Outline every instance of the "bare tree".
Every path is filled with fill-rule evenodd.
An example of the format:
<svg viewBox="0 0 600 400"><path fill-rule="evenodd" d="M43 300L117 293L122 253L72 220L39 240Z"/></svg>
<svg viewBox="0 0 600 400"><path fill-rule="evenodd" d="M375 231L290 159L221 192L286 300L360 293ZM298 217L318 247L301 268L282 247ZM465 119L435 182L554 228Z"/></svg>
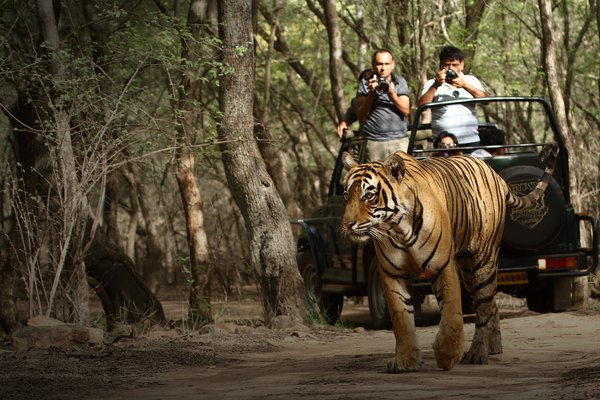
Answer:
<svg viewBox="0 0 600 400"><path fill-rule="evenodd" d="M346 109L346 104L344 92L342 64L343 66L342 53L342 41L335 0L322 0L322 4L325 12L325 17L326 25L329 41L329 69L331 84L332 96L338 120L342 120Z"/></svg>
<svg viewBox="0 0 600 400"><path fill-rule="evenodd" d="M88 303L90 282L101 298L108 318L120 317L129 322L136 322L152 313L155 321L163 322L164 318L160 304L140 281L131 267L133 263L120 252L107 246L108 240L97 228L103 202L106 177L109 171L108 164L118 145L107 137L115 111L106 115L107 119L96 124L94 105L80 103L87 93L82 94L83 87L75 84L81 77L73 79L72 56L59 33L59 10L52 1L38 0L36 14L21 21L39 45L23 56L38 66L39 79L31 79L31 75L12 74L15 85L11 101L1 92L2 109L10 121L15 145L10 189L13 225L3 230L3 240L10 236L6 263L2 267L3 283L0 296L2 302L6 301L7 311L0 314L5 329L15 329L10 297L17 297L22 287L28 296L30 317L44 313L68 321L86 324L90 319ZM86 69L75 70L79 73L91 73L86 80L93 81L93 73ZM7 290L4 278L19 286ZM127 295L137 290L136 296Z"/></svg>
<svg viewBox="0 0 600 400"><path fill-rule="evenodd" d="M165 257L155 217L156 211L151 209L145 187L141 180L137 164L128 161L126 170L120 171L116 169L110 171L106 180L106 187L103 211L103 228L107 239L117 246L121 244L121 236L118 228L118 208L120 177L124 175L131 188L131 192L136 194L131 199L133 203L131 208L139 208L146 226L145 237L146 251L141 273L146 284L152 293L157 293L162 283L163 268ZM107 102L113 89L114 81L108 78L111 72L111 63L107 62L108 58L104 47L108 40L109 31L97 15L98 8L95 1L83 2L83 10L91 41L91 55L94 61L93 66L97 79L98 84L96 89L99 106L105 119L106 128L113 140L118 140L118 130L114 130L110 119L111 112ZM129 149L121 152L121 156L131 157ZM134 251L130 256L134 259Z"/></svg>
<svg viewBox="0 0 600 400"><path fill-rule="evenodd" d="M477 43L477 39L479 32L479 26L485 10L487 5L490 2L487 0L477 0L473 1L469 1L465 2L466 19L465 20L465 31L469 34L464 41L466 43L464 44ZM474 51L468 55L473 58Z"/></svg>
<svg viewBox="0 0 600 400"><path fill-rule="evenodd" d="M575 155L573 139L571 135L566 110L565 101L561 87L561 80L559 76L555 32L552 10L552 1L548 0L538 0L540 11L540 20L542 28L542 36L543 58L545 74L551 102L556 115L562 138L565 143L568 152L571 157ZM570 186L572 191L571 198L575 205L578 205L577 196L577 177L573 168L569 171Z"/></svg>
<svg viewBox="0 0 600 400"><path fill-rule="evenodd" d="M301 278L297 268L292 233L285 208L265 167L253 135L254 54L252 40L252 11L251 0L221 0L218 7L219 34L223 47L222 62L229 68L234 68L234 72L223 75L220 81L219 102L222 115L218 131L221 142L222 158L229 187L244 219L249 239L250 264L257 276L267 324L277 315L288 315L295 319L301 319L304 315L304 304Z"/></svg>
<svg viewBox="0 0 600 400"><path fill-rule="evenodd" d="M571 133L568 120L567 109L560 82L558 71L558 65L555 32L552 9L552 0L538 0L540 11L540 20L542 28L542 46L545 75L552 105L556 114L557 121L562 139L568 152L568 156L575 157L575 140ZM587 276L582 280L575 280L580 284L574 285L573 292L573 301L575 306L582 306L586 303L588 296L587 289ZM577 177L575 168L569 169L570 191L571 201L577 210L580 203L578 195Z"/></svg>
<svg viewBox="0 0 600 400"><path fill-rule="evenodd" d="M194 73L184 67L184 74L176 88L179 88L178 99L175 106L175 119L177 123L176 136L178 144L176 154L177 165L176 175L186 219L187 236L190 253L190 272L191 280L189 300L190 318L202 321L212 321L210 302L209 276L212 265L206 232L204 228L204 216L202 205L201 196L195 176L195 157L190 147L193 143L194 97L198 89L198 83L193 77ZM189 7L187 25L193 37L196 41L201 33L200 24L206 17L206 0L192 0ZM184 38L182 40L182 63L194 65L198 58L198 51L194 47L194 41Z"/></svg>
<svg viewBox="0 0 600 400"><path fill-rule="evenodd" d="M275 34L278 24L277 15L272 26L268 38L268 46L265 57L264 86L264 92L261 109L259 98L256 99L254 108L257 122L255 125L255 134L259 140L259 146L262 156L265 161L267 169L288 211L290 218L298 218L300 215L300 209L294 197L288 176L285 160L281 152L275 145L276 141L269 129L269 114L271 94L271 80L272 58L274 51ZM259 41L255 39L255 44ZM253 25L256 26L256 20Z"/></svg>
<svg viewBox="0 0 600 400"><path fill-rule="evenodd" d="M321 93L321 81L314 76L315 71L311 71L300 61L301 57L293 53L285 39L284 31L275 23L273 14L260 2L259 7L260 11L269 24L276 26L275 35L274 49L279 52L290 66L307 85L315 97L320 100L321 105L324 110L329 116L331 120L335 123L337 120L336 112L331 98L325 94Z"/></svg>
<svg viewBox="0 0 600 400"><path fill-rule="evenodd" d="M598 39L600 39L600 0L596 0L594 5L596 21L596 27ZM596 75L596 82L598 95L600 98L600 76ZM594 0L591 0L591 4L592 2ZM599 284L599 288L600 290L600 286Z"/></svg>
<svg viewBox="0 0 600 400"><path fill-rule="evenodd" d="M62 193L63 198L58 211L61 215L61 232L60 255L48 302L47 315L53 312L55 297L63 276L63 269L67 266L69 277L66 282L67 296L71 298L75 320L86 325L90 319L89 308L88 287L81 245L83 230L87 217L88 202L80 186L71 138L70 118L65 106L59 101L51 105L53 123L55 128L55 145L50 145L48 156L53 167L54 181L60 189L56 193ZM61 47L58 26L58 20L52 0L38 0L37 2L42 40L46 43L46 48L48 52L48 70L53 78L57 81L64 80L65 76L64 65L60 62L58 55ZM59 97L61 91L53 87L53 102Z"/></svg>

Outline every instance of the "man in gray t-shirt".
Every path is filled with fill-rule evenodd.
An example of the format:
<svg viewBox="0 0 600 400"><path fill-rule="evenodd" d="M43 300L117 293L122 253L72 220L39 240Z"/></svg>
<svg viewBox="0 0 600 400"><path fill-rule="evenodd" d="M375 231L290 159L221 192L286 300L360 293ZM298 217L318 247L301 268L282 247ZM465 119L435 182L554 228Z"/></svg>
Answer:
<svg viewBox="0 0 600 400"><path fill-rule="evenodd" d="M382 160L388 155L398 150L406 150L408 145L407 126L406 120L410 110L409 90L405 79L392 73L395 66L394 58L389 50L382 49L376 51L373 56L373 73L364 75L359 81L355 103L357 116L360 123L359 134L368 139L367 146L367 159L372 160Z"/></svg>

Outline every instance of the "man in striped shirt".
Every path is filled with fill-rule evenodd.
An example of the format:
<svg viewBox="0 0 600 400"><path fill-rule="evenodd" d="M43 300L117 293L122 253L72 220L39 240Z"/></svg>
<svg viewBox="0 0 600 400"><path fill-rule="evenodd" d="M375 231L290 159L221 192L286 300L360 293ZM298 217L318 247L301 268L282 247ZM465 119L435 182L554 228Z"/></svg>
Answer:
<svg viewBox="0 0 600 400"><path fill-rule="evenodd" d="M475 98L486 97L487 94L479 80L474 75L467 75L463 73L464 65L464 55L460 49L452 46L447 46L441 49L439 56L440 68L436 73L436 77L427 81L423 88L421 96L417 102L417 107L430 102L443 102L463 98ZM431 107L432 119L431 123L434 139L442 133L451 133L457 137L459 146L479 146L478 123L476 113L475 104L467 105L454 105L435 107Z"/></svg>

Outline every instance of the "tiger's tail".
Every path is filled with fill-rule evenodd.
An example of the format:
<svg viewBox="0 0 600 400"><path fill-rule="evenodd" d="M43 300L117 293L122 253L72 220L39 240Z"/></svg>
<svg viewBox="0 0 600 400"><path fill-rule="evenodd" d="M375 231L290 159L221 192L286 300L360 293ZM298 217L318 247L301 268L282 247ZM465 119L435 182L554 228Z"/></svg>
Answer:
<svg viewBox="0 0 600 400"><path fill-rule="evenodd" d="M533 206L543 195L549 183L553 173L557 158L558 158L559 146L555 143L545 145L540 153L539 158L541 163L548 162L541 179L533 190L525 196L517 196L511 191L509 191L507 202L507 206L511 207L514 209L521 209Z"/></svg>

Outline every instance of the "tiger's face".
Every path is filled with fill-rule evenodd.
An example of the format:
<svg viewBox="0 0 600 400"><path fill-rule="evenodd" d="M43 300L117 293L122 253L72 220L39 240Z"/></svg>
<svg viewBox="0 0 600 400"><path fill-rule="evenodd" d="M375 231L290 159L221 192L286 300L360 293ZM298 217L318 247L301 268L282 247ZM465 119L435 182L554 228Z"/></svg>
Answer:
<svg viewBox="0 0 600 400"><path fill-rule="evenodd" d="M398 214L398 203L393 187L397 182L390 170L387 162L389 158L382 162L373 162L359 165L348 155L348 159L344 155L344 164L351 169L345 177L345 191L344 196L345 204L342 222L342 231L346 234L355 242L366 242L372 238L381 239L390 228L390 223Z"/></svg>

